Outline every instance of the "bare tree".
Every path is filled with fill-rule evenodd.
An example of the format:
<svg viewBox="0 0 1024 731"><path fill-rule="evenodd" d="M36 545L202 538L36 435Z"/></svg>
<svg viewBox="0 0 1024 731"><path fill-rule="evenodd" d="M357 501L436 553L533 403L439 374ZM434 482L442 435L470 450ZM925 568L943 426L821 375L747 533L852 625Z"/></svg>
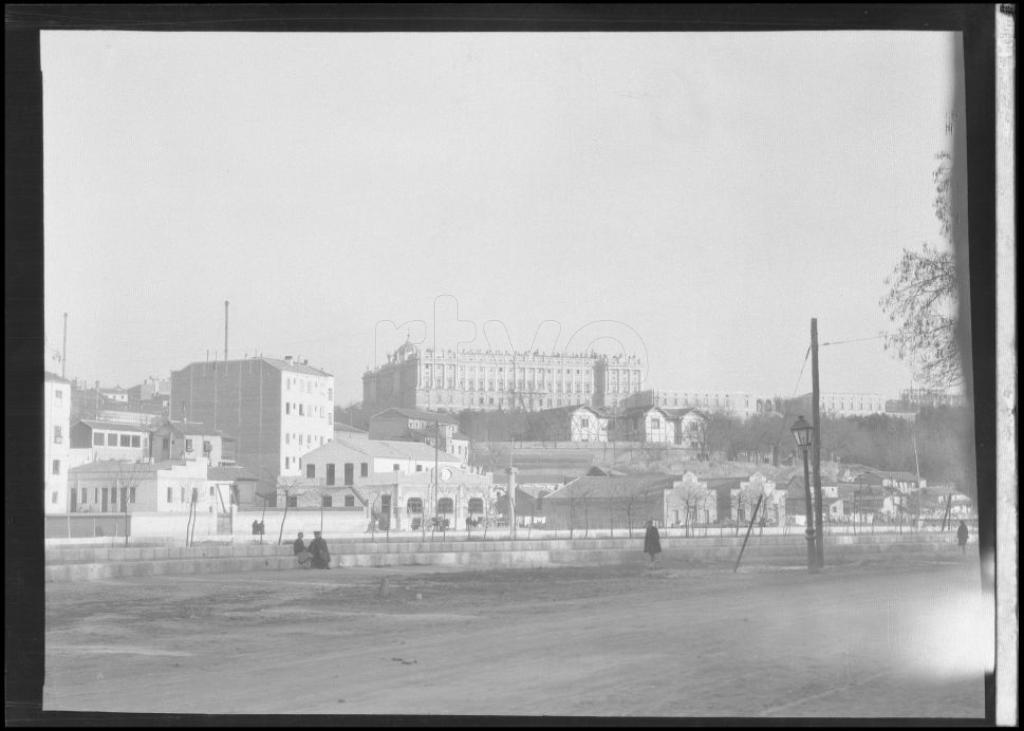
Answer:
<svg viewBox="0 0 1024 731"><path fill-rule="evenodd" d="M692 517L698 514L698 510L705 504L708 496L708 490L699 483L693 483L685 482L679 487L678 494L684 506L684 530L687 537L691 536L691 529Z"/></svg>
<svg viewBox="0 0 1024 731"><path fill-rule="evenodd" d="M940 224L939 231L946 245L942 250L924 243L920 251L904 249L900 260L885 281L888 291L879 303L896 329L886 335L886 348L894 350L899 358L912 363L920 380L934 387L947 387L958 382L962 373L958 340L958 320L956 316L958 303L957 273L952 249L955 214L952 203L952 157L944 152L937 154L938 165L932 176L936 194L933 207Z"/></svg>
<svg viewBox="0 0 1024 731"><path fill-rule="evenodd" d="M121 510L124 515L124 533L125 545L129 546L130 530L130 522L128 504L134 501L136 491L140 484L140 474L133 463L122 463L114 480L112 489L115 497L120 496Z"/></svg>

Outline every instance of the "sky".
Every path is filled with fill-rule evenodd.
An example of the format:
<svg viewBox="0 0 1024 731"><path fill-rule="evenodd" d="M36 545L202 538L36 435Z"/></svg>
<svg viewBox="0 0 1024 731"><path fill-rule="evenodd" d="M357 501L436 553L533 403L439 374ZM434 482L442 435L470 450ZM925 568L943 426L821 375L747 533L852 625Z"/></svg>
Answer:
<svg viewBox="0 0 1024 731"><path fill-rule="evenodd" d="M952 58L959 34L934 32L269 34L64 31L43 33L46 368L59 373L63 314L68 313L66 376L126 387L208 358L224 357L224 300L230 300L229 355L295 355L334 374L339 405L361 398L361 374L407 338L428 345L581 351L634 352L644 357L647 386L672 390L726 390L789 396L810 391L810 318L817 317L820 342L859 341L821 348L821 390L895 395L911 384L911 370L885 350L878 336L889 324L878 303L902 249L942 244L932 207L935 154L952 146L944 126L953 106Z"/></svg>

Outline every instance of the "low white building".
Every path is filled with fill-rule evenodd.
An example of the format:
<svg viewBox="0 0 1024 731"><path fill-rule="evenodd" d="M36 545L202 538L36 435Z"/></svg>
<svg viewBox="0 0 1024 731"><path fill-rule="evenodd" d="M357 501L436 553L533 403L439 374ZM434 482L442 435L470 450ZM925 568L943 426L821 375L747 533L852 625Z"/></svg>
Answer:
<svg viewBox="0 0 1024 731"><path fill-rule="evenodd" d="M461 467L462 459L458 456L438 451L421 442L392 440L358 440L337 439L306 453L300 460L301 478L326 486L347 486L380 483L382 478L393 478L396 474L409 475L431 471L436 464L441 467Z"/></svg>
<svg viewBox="0 0 1024 731"><path fill-rule="evenodd" d="M219 512L220 506L230 505L230 494L218 494L218 483L209 479L209 464L204 460L181 462L146 463L123 460L101 460L75 467L70 471L68 481L68 498L69 512L88 513L159 512L188 513L194 501L198 512Z"/></svg>
<svg viewBox="0 0 1024 731"><path fill-rule="evenodd" d="M603 409L598 409L582 404L543 410L531 415L530 422L532 427L530 439L544 441L593 442L603 443L608 441L609 433L609 417Z"/></svg>

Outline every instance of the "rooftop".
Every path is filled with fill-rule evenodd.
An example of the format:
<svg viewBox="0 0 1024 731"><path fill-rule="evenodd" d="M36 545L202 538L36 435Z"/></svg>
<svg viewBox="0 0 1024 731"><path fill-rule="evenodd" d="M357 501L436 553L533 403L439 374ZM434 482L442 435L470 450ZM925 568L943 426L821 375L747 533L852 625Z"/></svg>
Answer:
<svg viewBox="0 0 1024 731"><path fill-rule="evenodd" d="M367 431L351 425L336 421L334 424L334 431L339 432L361 434L367 434Z"/></svg>
<svg viewBox="0 0 1024 731"><path fill-rule="evenodd" d="M661 473L647 473L624 476L584 476L572 481L560 489L545 497L545 500L568 500L574 498L621 498L629 496L640 497L659 493L672 488L675 477Z"/></svg>
<svg viewBox="0 0 1024 731"><path fill-rule="evenodd" d="M386 409L372 416L371 419L376 419L382 417L388 417L394 415L425 421L435 421L452 424L459 424L458 418L451 414L421 410L396 407Z"/></svg>
<svg viewBox="0 0 1024 731"><path fill-rule="evenodd" d="M89 419L79 419L74 423L81 423L86 425L92 429L100 429L121 431L145 433L149 432L150 428L146 426L142 426L123 422L105 421Z"/></svg>
<svg viewBox="0 0 1024 731"><path fill-rule="evenodd" d="M240 364L254 361L255 360L263 361L270 366L279 370L311 375L326 377L330 377L332 374L299 361L273 358L262 356L258 356L253 358L237 359L225 361L211 361L214 365L219 364ZM189 368L196 365L204 365L208 362L194 361L186 366L182 370Z"/></svg>
<svg viewBox="0 0 1024 731"><path fill-rule="evenodd" d="M50 382L55 382L69 384L72 382L48 371L44 371L44 380Z"/></svg>
<svg viewBox="0 0 1024 731"><path fill-rule="evenodd" d="M447 463L461 463L461 457L438 451L422 442L393 440L347 440L343 438L336 438L335 440L313 450L310 454L326 450L347 449L371 457L380 457L417 460L423 461L435 459L435 454L439 461Z"/></svg>
<svg viewBox="0 0 1024 731"><path fill-rule="evenodd" d="M242 466L212 466L208 468L208 479L215 480L222 480L257 481L258 478Z"/></svg>

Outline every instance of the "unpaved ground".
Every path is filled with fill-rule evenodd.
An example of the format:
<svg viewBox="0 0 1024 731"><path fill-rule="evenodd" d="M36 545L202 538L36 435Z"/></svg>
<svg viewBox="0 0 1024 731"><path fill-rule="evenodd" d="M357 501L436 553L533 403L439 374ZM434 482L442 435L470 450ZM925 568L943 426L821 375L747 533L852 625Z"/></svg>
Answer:
<svg viewBox="0 0 1024 731"><path fill-rule="evenodd" d="M794 568L751 567L734 574L730 565L691 566L666 561L652 571L640 561L619 567L530 569L472 572L417 568L244 573L47 585L45 710L128 712L657 716L981 717L984 713L983 672L985 641L990 641L976 562L953 554L939 558L876 560L830 568L816 577Z"/></svg>

